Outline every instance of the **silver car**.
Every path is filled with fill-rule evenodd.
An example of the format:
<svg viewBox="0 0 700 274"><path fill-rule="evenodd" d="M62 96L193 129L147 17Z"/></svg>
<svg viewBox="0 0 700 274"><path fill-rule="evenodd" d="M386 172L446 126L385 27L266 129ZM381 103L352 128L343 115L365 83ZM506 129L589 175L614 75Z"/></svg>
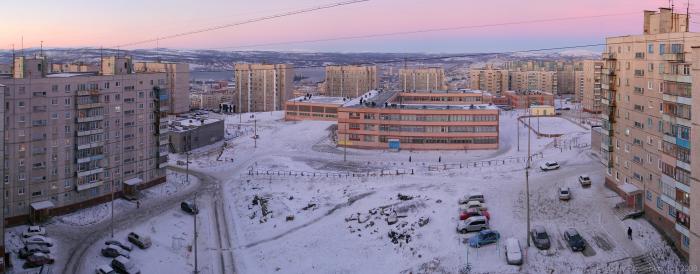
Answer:
<svg viewBox="0 0 700 274"><path fill-rule="evenodd" d="M475 231L480 231L489 228L488 221L486 217L482 216L474 216L459 222L457 228L456 227L457 232L463 234Z"/></svg>
<svg viewBox="0 0 700 274"><path fill-rule="evenodd" d="M567 187L560 187L559 190L559 199L562 200L570 200L571 198L571 193L569 188Z"/></svg>

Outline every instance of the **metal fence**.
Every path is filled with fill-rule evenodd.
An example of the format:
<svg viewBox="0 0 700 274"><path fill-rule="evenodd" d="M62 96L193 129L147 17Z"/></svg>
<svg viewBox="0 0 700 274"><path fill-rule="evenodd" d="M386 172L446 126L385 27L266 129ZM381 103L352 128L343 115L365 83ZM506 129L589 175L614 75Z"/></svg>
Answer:
<svg viewBox="0 0 700 274"><path fill-rule="evenodd" d="M390 176L411 175L415 174L413 169L384 169L376 171L360 172L331 172L309 171L285 170L260 170L248 169L248 176L271 176L294 177L305 177L348 178L369 177Z"/></svg>
<svg viewBox="0 0 700 274"><path fill-rule="evenodd" d="M456 169L469 168L490 167L501 166L510 164L525 163L528 157L526 155L521 157L510 157L502 159L497 159L478 161L474 161L462 163L450 163L430 165L428 167L428 171L435 171ZM531 160L539 159L543 158L542 152L541 152L531 155Z"/></svg>

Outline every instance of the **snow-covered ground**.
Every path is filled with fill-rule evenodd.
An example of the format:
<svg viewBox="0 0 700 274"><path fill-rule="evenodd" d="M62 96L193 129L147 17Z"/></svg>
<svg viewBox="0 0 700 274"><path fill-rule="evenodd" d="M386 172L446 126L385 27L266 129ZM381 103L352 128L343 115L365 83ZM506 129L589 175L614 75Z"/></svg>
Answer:
<svg viewBox="0 0 700 274"><path fill-rule="evenodd" d="M229 226L234 248L236 270L241 273L458 273L469 266L472 272L485 273L519 272L634 272L631 258L650 252L662 252L658 265L680 266L679 259L645 220L621 221L611 210L621 199L603 186L603 166L588 152L589 131L563 118L543 118L540 127L563 134L556 148L553 139L532 137L532 153L542 153L543 158L536 158L530 171L531 224L545 226L553 240L552 248L545 252L532 247L526 248L526 264L520 267L506 265L502 242L477 249L469 248L464 242L467 236L455 233L458 217L457 199L466 193L478 191L484 193L492 216L491 227L500 232L502 238L515 237L526 247L525 163L516 161L497 165L498 160L526 156L527 129L520 129L520 150L517 145L516 112L503 112L501 118L499 150L485 151L415 151L347 150L347 162L343 162L343 150L335 147L330 139L330 122L283 122L281 112L245 115L240 123L237 115L225 117L228 124L238 128L251 129L255 118L259 139L253 140L250 134L228 140L225 149L197 158L191 168L208 172L224 179L225 207L231 217ZM574 226L590 245L586 252L571 252L563 238L563 230ZM413 169L415 174L370 177L354 175L379 170ZM654 236L632 241L626 239L625 230L630 224ZM559 171L540 172L537 167L544 160L556 160L563 166ZM573 199L567 202L559 201L556 190L560 185L572 188ZM594 183L591 188L581 188L576 177L583 173L591 175ZM493 160L493 165L470 166L465 163ZM273 175L249 175L248 170L271 171ZM399 216L396 223L389 225L386 220L391 213ZM432 169L428 167L448 163L454 165L448 169ZM344 171L354 176L331 177ZM561 146L563 141L585 147ZM227 158L229 162L216 160L220 156Z"/></svg>
<svg viewBox="0 0 700 274"><path fill-rule="evenodd" d="M198 149L190 156L190 170L218 179L222 186L203 196L198 217L199 242L199 268L204 273L374 273L462 273L468 269L476 273L526 272L531 273L582 273L635 272L631 258L650 253L658 265L674 273L681 262L650 224L642 219L621 221L613 212L613 206L622 199L603 186L603 165L589 152L590 131L562 118L540 120L540 127L566 134L557 139L531 137L531 152L542 156L535 158L529 171L530 211L532 225L544 225L552 238L552 248L546 252L526 245L525 159L527 151L527 128L515 121L518 115L525 114L512 111L500 114L500 149L479 151L408 151L392 152L380 150L338 149L331 140L333 123L315 121L285 122L282 112L221 116L226 119L227 137L225 141ZM193 218L174 207L144 222L130 224L117 231L115 237L123 241L130 230L152 236L154 242L153 248L131 252L143 273L187 273L193 270L192 244ZM497 230L503 239L513 237L519 240L526 254L526 262L522 267L505 264L503 241L476 249L468 247L464 240L476 233L464 235L455 232L458 219L458 200L463 194L482 191L491 215L491 228ZM109 262L98 254L104 242L104 236L88 248L80 273L89 273L98 265ZM562 237L563 231L573 226L582 234L589 246L585 252L571 252ZM170 191L184 191L175 186L159 186L147 191L156 202ZM563 166L560 170L544 172L537 167L544 159L557 161ZM569 201L559 201L556 190L561 186L571 187L573 198ZM576 180L580 174L589 174L593 180L592 188L582 188ZM633 241L627 240L625 229L632 225L638 235ZM171 164L186 160L185 155L171 155ZM86 221L73 221L76 227ZM75 219L66 215L64 222ZM253 140L254 131L260 137Z"/></svg>

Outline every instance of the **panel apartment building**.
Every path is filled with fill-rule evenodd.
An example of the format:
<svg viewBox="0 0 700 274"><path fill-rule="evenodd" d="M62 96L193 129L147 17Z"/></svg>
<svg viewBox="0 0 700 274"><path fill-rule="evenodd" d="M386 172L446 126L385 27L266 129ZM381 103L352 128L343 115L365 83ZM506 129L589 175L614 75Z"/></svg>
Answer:
<svg viewBox="0 0 700 274"><path fill-rule="evenodd" d="M291 93L293 89L293 76L294 78L293 66L288 64L235 64L234 69L237 97L235 101L237 106L236 111L240 113L251 112L262 112L283 110L285 101L291 97Z"/></svg>
<svg viewBox="0 0 700 274"><path fill-rule="evenodd" d="M698 85L692 85L693 81L698 80L698 52L696 46L700 46L700 35L688 32L687 15L674 13L670 9L662 8L659 12L644 11L644 34L607 38L606 50L603 54L604 66L602 74L603 114L602 158L607 165L606 185L620 194L630 208L643 211L648 220L673 241L680 253L689 259L691 266L700 264L700 192L697 188L700 169L698 113L699 99L693 93L700 92Z"/></svg>
<svg viewBox="0 0 700 274"><path fill-rule="evenodd" d="M367 92L378 88L377 67L375 66L368 66L347 65L343 66L325 66L325 93L324 95L332 97L340 97L355 98Z"/></svg>
<svg viewBox="0 0 700 274"><path fill-rule="evenodd" d="M496 95L500 95L510 89L509 82L509 71L506 69L495 69L490 64L485 67L480 69L471 69L469 73L470 89L490 92Z"/></svg>
<svg viewBox="0 0 700 274"><path fill-rule="evenodd" d="M557 94L558 91L557 72L553 71L540 70L534 71L522 71L519 70L515 71L510 71L510 89L516 91L521 92L535 90L553 94Z"/></svg>
<svg viewBox="0 0 700 274"><path fill-rule="evenodd" d="M189 64L183 63L161 62L134 62L134 69L136 73L147 73L151 72L162 73L166 73L167 79L166 78L167 88L170 92L169 109L169 114L182 114L190 111L190 100L189 83L190 79Z"/></svg>
<svg viewBox="0 0 700 274"><path fill-rule="evenodd" d="M101 60L100 72L62 73L52 73L44 56L30 58L16 57L13 61L12 75L0 75L0 85L4 85L4 177L4 216L7 224L25 223L28 218L34 221L40 221L52 215L58 215L109 200L113 190L119 195L126 185L142 188L165 181L168 145L167 126L165 122L169 106L169 94L166 73L135 73L131 59L122 57L106 57Z"/></svg>
<svg viewBox="0 0 700 274"><path fill-rule="evenodd" d="M445 90L445 73L443 68L407 68L399 70L399 83L401 86L401 90L408 92L429 92L435 90Z"/></svg>
<svg viewBox="0 0 700 274"><path fill-rule="evenodd" d="M601 104L602 92L601 87L602 71L604 63L598 60L586 60L581 61L582 71L578 72L579 77L577 82L580 86L576 89L576 96L581 103L583 111L597 114L601 113L602 109L602 102Z"/></svg>

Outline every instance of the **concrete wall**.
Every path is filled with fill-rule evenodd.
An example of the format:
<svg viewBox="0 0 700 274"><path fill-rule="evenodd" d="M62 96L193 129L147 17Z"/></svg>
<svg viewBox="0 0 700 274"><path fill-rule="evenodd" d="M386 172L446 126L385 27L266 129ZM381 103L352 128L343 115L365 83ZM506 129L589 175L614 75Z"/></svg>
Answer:
<svg viewBox="0 0 700 274"><path fill-rule="evenodd" d="M221 141L224 137L224 121L220 120L215 122L203 125L193 129L178 131L172 131L170 134L170 142L175 153L182 153Z"/></svg>

